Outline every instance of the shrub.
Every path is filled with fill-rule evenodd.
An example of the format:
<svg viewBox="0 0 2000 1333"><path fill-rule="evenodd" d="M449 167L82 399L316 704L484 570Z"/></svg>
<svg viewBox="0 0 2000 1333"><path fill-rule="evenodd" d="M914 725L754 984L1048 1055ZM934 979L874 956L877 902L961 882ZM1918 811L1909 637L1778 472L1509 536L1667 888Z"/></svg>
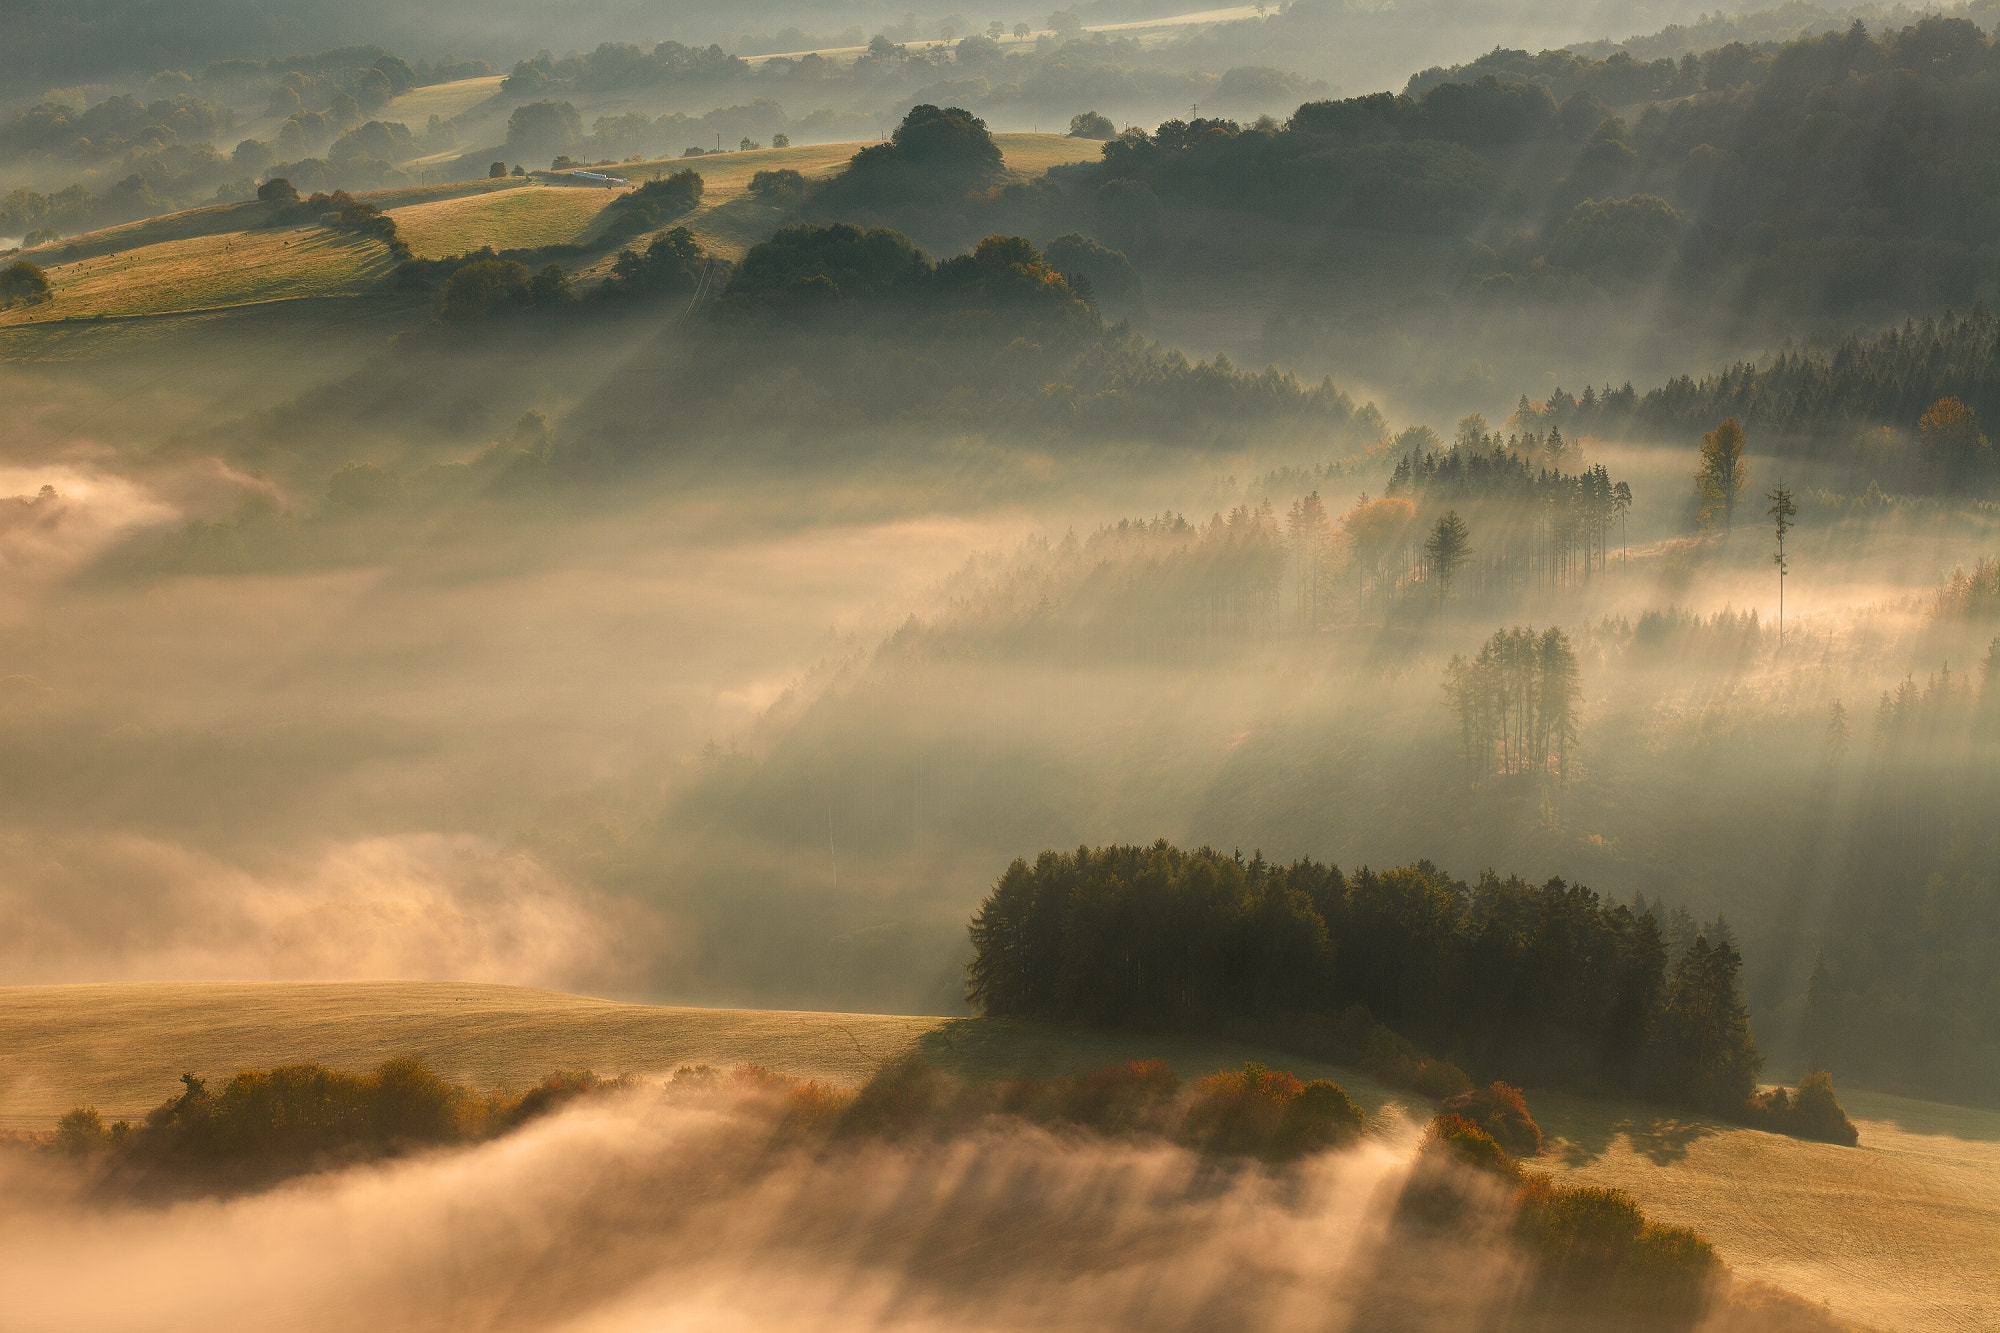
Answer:
<svg viewBox="0 0 2000 1333"><path fill-rule="evenodd" d="M943 1106L951 1091L948 1080L919 1055L913 1054L884 1066L861 1088L841 1119L840 1130L845 1133L886 1137L904 1137L926 1126Z"/></svg>
<svg viewBox="0 0 2000 1333"><path fill-rule="evenodd" d="M1343 1145L1354 1140L1365 1127L1366 1116L1338 1084L1328 1080L1313 1080L1304 1084L1288 1106L1274 1138L1273 1146L1277 1155L1287 1157L1307 1155Z"/></svg>
<svg viewBox="0 0 2000 1333"><path fill-rule="evenodd" d="M1779 1086L1759 1093L1750 1100L1747 1120L1758 1127L1799 1138L1850 1146L1858 1145L1858 1131L1837 1101L1830 1074L1822 1070L1810 1072L1801 1080L1795 1093Z"/></svg>
<svg viewBox="0 0 2000 1333"><path fill-rule="evenodd" d="M1543 1143L1542 1131L1530 1115L1522 1091L1497 1080L1487 1088L1458 1094L1442 1101L1440 1111L1457 1115L1477 1125L1508 1151L1517 1156L1534 1156L1540 1153Z"/></svg>
<svg viewBox="0 0 2000 1333"><path fill-rule="evenodd" d="M1710 1245L1694 1231L1649 1222L1633 1200L1620 1190L1555 1184L1545 1175L1529 1176L1517 1195L1514 1231L1538 1262L1543 1298L1611 1304L1653 1321L1684 1324L1702 1314L1723 1266Z"/></svg>
<svg viewBox="0 0 2000 1333"><path fill-rule="evenodd" d="M779 203L799 198L804 191L805 181L801 173L793 168L759 170L753 174L748 188L752 196L769 203Z"/></svg>
<svg viewBox="0 0 2000 1333"><path fill-rule="evenodd" d="M1435 1100L1440 1100L1466 1094L1473 1086L1468 1076L1452 1062L1426 1058L1418 1061L1407 1075L1408 1084L1415 1090Z"/></svg>
<svg viewBox="0 0 2000 1333"><path fill-rule="evenodd" d="M1426 1128L1419 1150L1419 1160L1451 1161L1491 1174L1513 1178L1520 1177L1520 1169L1502 1147L1480 1126L1458 1114L1444 1113L1433 1118Z"/></svg>
<svg viewBox="0 0 2000 1333"><path fill-rule="evenodd" d="M35 305L50 299L50 285L44 272L40 267L26 260L18 260L0 271L0 310L17 305Z"/></svg>
<svg viewBox="0 0 2000 1333"><path fill-rule="evenodd" d="M1006 1101L1015 1109L1042 1099L1049 1118L1084 1126L1102 1133L1130 1132L1154 1126L1179 1089L1178 1079L1163 1059L1131 1060L1124 1066L1097 1070L1056 1082L1041 1099L1023 1095L1024 1084L1010 1089Z"/></svg>
<svg viewBox="0 0 2000 1333"><path fill-rule="evenodd" d="M1359 1134L1366 1119L1338 1085L1322 1080L1302 1084L1295 1076L1251 1062L1240 1072L1216 1073L1201 1080L1178 1134L1183 1143L1207 1154L1288 1160L1349 1142Z"/></svg>
<svg viewBox="0 0 2000 1333"><path fill-rule="evenodd" d="M101 1148L109 1142L110 1137L96 1108L86 1106L76 1108L65 1114L58 1121L55 1142L59 1149L71 1155L82 1155Z"/></svg>

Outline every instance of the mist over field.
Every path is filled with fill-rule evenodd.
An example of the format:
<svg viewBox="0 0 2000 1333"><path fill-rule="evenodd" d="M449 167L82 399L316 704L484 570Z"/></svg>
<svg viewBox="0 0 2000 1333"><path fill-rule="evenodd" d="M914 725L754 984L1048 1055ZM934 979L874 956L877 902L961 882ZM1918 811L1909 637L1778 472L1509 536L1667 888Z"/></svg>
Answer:
<svg viewBox="0 0 2000 1333"><path fill-rule="evenodd" d="M2000 297L2000 10L1989 0L1935 7L1292 3L1198 12L1101 0L1051 12L895 12L866 4L338 7L290 0L104 0L0 15L0 595L0 1319L27 1327L782 1328L1959 1329L2000 1318L1984 1237L2000 1229L1991 1147L2000 1092Z"/></svg>

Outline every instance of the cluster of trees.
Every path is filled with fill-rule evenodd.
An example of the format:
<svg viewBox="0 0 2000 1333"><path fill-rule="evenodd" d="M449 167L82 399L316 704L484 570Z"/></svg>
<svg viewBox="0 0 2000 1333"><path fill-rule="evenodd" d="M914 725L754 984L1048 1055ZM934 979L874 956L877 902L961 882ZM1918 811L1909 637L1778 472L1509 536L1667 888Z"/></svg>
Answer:
<svg viewBox="0 0 2000 1333"><path fill-rule="evenodd" d="M1580 736L1577 708L1581 698L1581 675L1575 650L1564 632L1553 626L1537 634L1531 627L1497 631L1471 660L1455 653L1447 667L1445 682L1447 701L1457 715L1466 767L1474 782L1494 776L1531 778L1560 785L1568 781L1571 757Z"/></svg>
<svg viewBox="0 0 2000 1333"><path fill-rule="evenodd" d="M601 229L606 236L628 237L658 230L671 220L691 212L699 206L705 190L704 178L691 168L683 170L646 182L614 199L602 214Z"/></svg>
<svg viewBox="0 0 2000 1333"><path fill-rule="evenodd" d="M924 104L914 107L892 133L890 141L866 147L854 155L846 170L811 188L806 201L806 216L889 222L920 235L954 237L980 225L975 219L991 212L991 195L1001 188L1005 173L1002 154L983 120L961 108Z"/></svg>
<svg viewBox="0 0 2000 1333"><path fill-rule="evenodd" d="M1050 852L1009 866L972 920L968 996L987 1014L1174 1028L1204 1028L1297 1015L1330 1017L1356 1005L1398 1033L1442 1049L1484 1076L1646 1096L1725 1114L1746 1114L1761 1063L1737 980L1742 959L1731 943L1700 938L1671 958L1657 919L1555 878L1540 886L1486 873L1475 886L1452 879L1428 863L1351 875L1306 859L1285 867L1203 848L1188 853L1162 843Z"/></svg>
<svg viewBox="0 0 2000 1333"><path fill-rule="evenodd" d="M107 1127L94 1107L78 1107L57 1124L56 1146L75 1155L107 1154L113 1170L133 1179L176 1185L192 1179L202 1185L253 1185L302 1172L388 1156L426 1146L471 1142L497 1135L578 1096L616 1087L587 1071L553 1073L524 1094L482 1093L442 1079L418 1058L389 1059L366 1075L303 1064L240 1072L217 1089L192 1073L182 1076L183 1092L161 1103L136 1126L120 1120Z"/></svg>
<svg viewBox="0 0 2000 1333"><path fill-rule="evenodd" d="M401 239L394 219L373 204L356 199L344 191L317 193L302 198L287 178L273 178L258 189L258 200L268 207L267 225L296 225L303 222L316 222L332 230L378 238L388 247L391 257L402 264L413 258L408 244Z"/></svg>
<svg viewBox="0 0 2000 1333"><path fill-rule="evenodd" d="M1557 429L1548 435L1502 438L1485 432L1483 419L1473 416L1463 421L1453 448L1409 453L1400 458L1389 482L1388 496L1410 498L1423 526L1436 535L1444 513L1462 515L1477 536L1478 548L1463 552L1479 591L1501 591L1532 587L1562 588L1584 581L1608 566L1610 537L1633 501L1628 483L1612 481L1602 464L1568 475L1559 468L1569 450ZM1549 458L1554 466L1536 466L1535 458Z"/></svg>
<svg viewBox="0 0 2000 1333"><path fill-rule="evenodd" d="M109 97L84 109L60 102L43 102L0 122L0 162L11 164L40 157L60 157L90 161L147 152L175 143L208 141L229 128L233 118L229 109L185 92L145 102L130 94Z"/></svg>

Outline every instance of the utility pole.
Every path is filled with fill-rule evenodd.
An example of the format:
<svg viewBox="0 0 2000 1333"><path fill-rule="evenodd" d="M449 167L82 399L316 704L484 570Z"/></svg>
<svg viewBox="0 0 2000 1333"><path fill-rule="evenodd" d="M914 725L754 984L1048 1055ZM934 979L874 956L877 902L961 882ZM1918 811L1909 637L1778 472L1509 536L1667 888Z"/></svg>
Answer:
<svg viewBox="0 0 2000 1333"><path fill-rule="evenodd" d="M1780 576L1779 627L1779 648L1783 648L1784 634L1784 594L1788 565L1784 548L1785 537L1797 512L1793 495L1781 480L1766 497L1771 502L1767 514L1774 519L1776 550L1773 558Z"/></svg>

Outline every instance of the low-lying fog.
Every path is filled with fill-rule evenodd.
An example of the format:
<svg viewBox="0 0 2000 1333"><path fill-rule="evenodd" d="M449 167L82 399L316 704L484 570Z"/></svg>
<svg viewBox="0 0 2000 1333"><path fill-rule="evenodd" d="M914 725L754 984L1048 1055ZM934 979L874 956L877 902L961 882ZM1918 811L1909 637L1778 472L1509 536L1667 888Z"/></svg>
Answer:
<svg viewBox="0 0 2000 1333"><path fill-rule="evenodd" d="M1450 1267L1448 1287L1410 1281L1385 1241L1414 1136L1412 1129L1279 1172L1220 1166L1164 1142L1121 1142L1002 1127L914 1147L862 1142L820 1153L773 1144L761 1110L663 1106L655 1091L553 1117L486 1146L314 1177L254 1197L148 1206L60 1198L60 1177L17 1155L0 1164L0 1270L12 1320L112 1332L276 1325L318 1330L485 1328L600 1333L650 1329L1158 1329L1251 1326L1276 1330L1455 1326L1524 1279L1507 1252L1471 1239L1443 1242L1421 1262Z"/></svg>
<svg viewBox="0 0 2000 1333"><path fill-rule="evenodd" d="M81 389L110 373L82 354L9 371L15 430L0 461L0 900L14 926L0 946L7 981L392 976L507 981L656 999L935 1012L959 1007L966 917L1008 860L1052 846L1161 838L1356 864L1432 859L1458 874L1564 875L1626 902L1635 893L1733 923L1763 1039L1783 1053L1814 958L1809 919L1834 893L1818 865L1851 834L1885 690L1950 699L1977 688L1992 627L1936 614L1939 581L2000 547L1991 507L1855 502L1859 476L1752 454L1750 492L1728 543L1690 540L1695 450L1585 440L1563 469L1601 464L1635 502L1563 587L1386 592L1386 580L1416 559L1413 531L1365 576L1339 548L1342 518L1385 491L1394 451L1341 460L1306 446L1206 456L1163 449L1011 449L973 439L832 465L715 457L657 484L577 490L489 512L426 499L424 468L478 456L528 404L544 408L559 440L625 387L615 362L493 388L484 427L372 418L348 432L325 389L380 344L332 338L305 385L257 347L218 362L214 379L140 349L102 400ZM1582 671L1579 746L1561 788L1471 781L1442 688L1447 663L1506 627L1564 626ZM1270 501L1276 603L1244 609L1201 534L1099 534L1106 525L1174 513L1194 524ZM1762 492L1783 477L1799 497L1782 652ZM1317 491L1333 535L1311 617L1287 511ZM360 456L403 481L395 506L343 509L336 473ZM1963 727L1897 759L1934 776L1963 758ZM246 542L219 573L202 555L221 540ZM297 431L302 402L333 424ZM1472 546L1498 538L1474 512Z"/></svg>

